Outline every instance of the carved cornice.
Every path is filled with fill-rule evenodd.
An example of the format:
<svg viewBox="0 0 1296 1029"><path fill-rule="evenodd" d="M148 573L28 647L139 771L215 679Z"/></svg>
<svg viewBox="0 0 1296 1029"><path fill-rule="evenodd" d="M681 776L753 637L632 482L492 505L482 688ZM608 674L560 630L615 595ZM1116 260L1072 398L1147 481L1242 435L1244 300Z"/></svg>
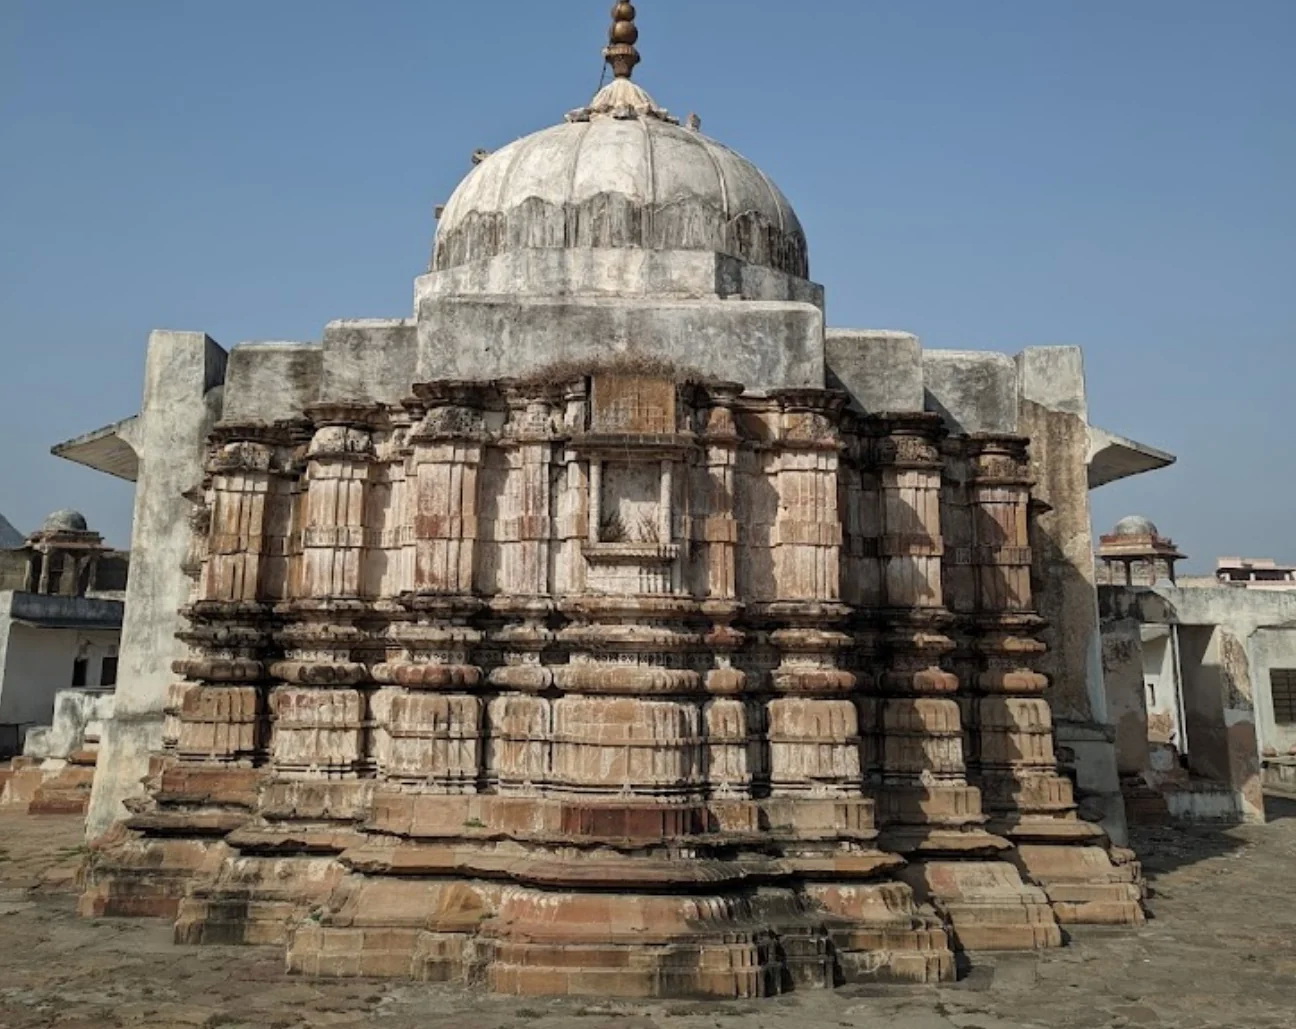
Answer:
<svg viewBox="0 0 1296 1029"><path fill-rule="evenodd" d="M970 480L972 484L986 486L1015 486L1027 489L1034 485L1029 466L1029 440L1025 437L1003 434L977 434L966 438L966 452L969 459Z"/></svg>
<svg viewBox="0 0 1296 1029"><path fill-rule="evenodd" d="M315 461L335 460L365 463L373 460L375 456L373 435L367 427L356 427L354 422L338 420L322 423L310 443L307 453L308 458Z"/></svg>
<svg viewBox="0 0 1296 1029"><path fill-rule="evenodd" d="M366 429L377 427L385 419L385 411L380 405L351 402L328 402L309 405L306 409L306 415L316 428L336 426Z"/></svg>
<svg viewBox="0 0 1296 1029"><path fill-rule="evenodd" d="M287 419L273 422L241 422L233 421L221 422L212 429L208 436L208 443L214 445L244 442L259 444L271 447L292 447L309 438L313 428L307 419Z"/></svg>

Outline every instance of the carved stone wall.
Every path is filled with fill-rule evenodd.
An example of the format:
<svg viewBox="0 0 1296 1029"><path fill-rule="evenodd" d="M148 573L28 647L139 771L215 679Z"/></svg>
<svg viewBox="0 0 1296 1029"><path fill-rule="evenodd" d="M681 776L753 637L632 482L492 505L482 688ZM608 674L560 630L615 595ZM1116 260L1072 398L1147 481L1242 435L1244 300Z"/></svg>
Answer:
<svg viewBox="0 0 1296 1029"><path fill-rule="evenodd" d="M1030 488L1021 438L947 436L934 415L858 416L832 391L799 389L747 395L739 385L681 383L654 374L600 372L551 382L427 382L399 406L318 404L298 423L222 426L210 439L206 482L195 502L194 601L152 789L125 836L96 856L85 908L101 913L141 907L177 912L182 940L285 943L290 967L309 973L484 981L507 993L754 996L848 979L936 980L953 977L955 948L1051 946L1061 942L1056 920L1134 921L1141 917L1132 867L1118 873L1097 831L1076 819L1067 780L1057 776L1029 583Z"/></svg>

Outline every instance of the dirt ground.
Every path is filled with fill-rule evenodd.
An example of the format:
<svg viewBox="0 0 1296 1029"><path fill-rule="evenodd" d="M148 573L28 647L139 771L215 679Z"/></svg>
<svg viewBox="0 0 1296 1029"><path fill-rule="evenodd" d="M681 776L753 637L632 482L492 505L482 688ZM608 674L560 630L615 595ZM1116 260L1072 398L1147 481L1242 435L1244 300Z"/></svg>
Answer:
<svg viewBox="0 0 1296 1029"><path fill-rule="evenodd" d="M1135 839L1153 888L1152 921L1138 931L1087 930L1076 933L1068 947L1040 955L981 957L967 980L942 988L848 988L746 1003L644 1003L520 1000L410 983L305 980L285 975L279 949L177 947L165 922L78 919L74 913L73 875L81 856L79 818L0 816L0 1029L117 1029L121 1027L223 1027L229 1029L379 1026L388 1029L784 1029L837 1026L900 1029L1110 1029L1127 1026L1184 1029L1296 1029L1296 800L1270 798L1270 825L1226 830L1147 830Z"/></svg>

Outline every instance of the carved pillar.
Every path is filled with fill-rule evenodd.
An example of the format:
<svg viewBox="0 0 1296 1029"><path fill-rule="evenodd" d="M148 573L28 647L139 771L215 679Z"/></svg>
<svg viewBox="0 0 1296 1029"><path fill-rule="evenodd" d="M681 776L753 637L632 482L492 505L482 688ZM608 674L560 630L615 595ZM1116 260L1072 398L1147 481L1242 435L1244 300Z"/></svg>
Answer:
<svg viewBox="0 0 1296 1029"><path fill-rule="evenodd" d="M383 685L372 700L374 724L373 752L380 781L419 787L420 792L442 794L476 793L482 770L483 703L475 692L482 682L482 671L473 661L472 651L482 635L468 623L481 605L451 598L412 595L401 599L413 617L392 625L389 640L402 646L400 655L373 668L374 678Z"/></svg>
<svg viewBox="0 0 1296 1029"><path fill-rule="evenodd" d="M365 773L370 765L365 736L368 718L366 691L358 687L368 679L368 671L355 652L365 641L365 634L354 623L368 608L361 591L365 544L366 485L375 449L369 411L362 407L342 404L313 406L309 412L315 427L306 455L305 491L297 497L306 510L301 523L299 595L278 608L285 623L276 635L285 655L270 670L283 683L272 692L271 705L276 719L271 752L277 777L331 780L352 779Z"/></svg>
<svg viewBox="0 0 1296 1029"><path fill-rule="evenodd" d="M774 533L774 563L778 600L764 608L774 627L769 636L781 659L771 678L777 697L769 703L770 783L774 795L807 791L819 795L859 797L861 782L858 711L855 704L856 675L838 666L839 654L851 644L851 637L838 628L850 612L839 602L842 525L838 511L839 419L845 398L821 390L785 391L775 394L779 404L778 463L772 484L778 496Z"/></svg>
<svg viewBox="0 0 1296 1029"><path fill-rule="evenodd" d="M1033 667L1046 649L1037 637L1045 622L1035 613L1031 582L1032 555L1030 548L1031 485L1027 440L1017 436L979 435L967 440L969 504L972 531L971 564L975 574L975 615L972 622L980 668L974 683L973 718L978 745L978 776L992 829L1009 837L1016 845L1010 857L1026 876L1044 888L1061 923L1138 924L1143 920L1138 866L1127 851L1108 850L1102 829L1077 819L1070 780L1058 774L1051 708L1044 694L1049 681Z"/></svg>
<svg viewBox="0 0 1296 1029"><path fill-rule="evenodd" d="M996 832L1010 832L1024 820L1068 818L1074 811L1069 781L1057 775L1050 709L1044 694L1048 679L1032 669L1032 663L1046 648L1033 636L1044 624L1034 612L1030 584L1031 555L1028 524L1031 486L1026 441L1018 436L977 436L967 440L970 531L968 568L973 572L974 645L981 664L974 681L973 723L978 741L978 769L984 805Z"/></svg>
<svg viewBox="0 0 1296 1029"><path fill-rule="evenodd" d="M407 468L410 451L408 439L413 423L407 410L389 409L374 414L373 454L365 490L364 549L362 556L361 592L363 596L380 600L396 596L413 589L415 546L412 513L409 506Z"/></svg>
<svg viewBox="0 0 1296 1029"><path fill-rule="evenodd" d="M194 649L193 657L177 666L187 679L202 684L198 689L175 688L179 717L176 752L182 761L251 765L262 763L268 746L264 689L273 628L272 607L281 589L294 438L289 431L256 425L223 425L212 433L207 469L209 502L196 511L197 527L208 527L207 543L191 550L190 559L201 562L196 601L188 612L189 628L182 635Z"/></svg>
<svg viewBox="0 0 1296 1029"><path fill-rule="evenodd" d="M900 877L949 919L957 942L967 949L1027 949L1059 945L1062 939L1044 893L1023 883L1016 868L996 858L1008 842L985 831L979 790L967 782L958 677L943 666L956 646L948 633L955 620L945 605L941 568L945 545L941 520L943 461L940 445L944 430L935 415L905 415L876 420L874 453L881 488L884 644L889 657L883 679L883 750L880 801L891 827L882 835L887 847L912 856Z"/></svg>
<svg viewBox="0 0 1296 1029"><path fill-rule="evenodd" d="M736 507L738 454L742 441L734 413L743 388L736 384L714 384L696 391L696 424L702 454L693 471L691 534L693 551L691 587L694 594L706 598L701 609L711 625L704 642L713 666L706 673L705 686L710 697L703 710L706 751L706 772L715 810L723 824L744 825L749 818L744 807L729 810L728 802L750 798L754 780L764 773L761 706L750 698L748 675L734 664L734 656L744 645L747 635L733 625L742 608L737 595L736 567L739 530Z"/></svg>
<svg viewBox="0 0 1296 1029"><path fill-rule="evenodd" d="M545 664L556 637L549 623L554 613L552 573L571 559L570 548L586 537L589 529L567 489L553 489L571 476L576 464L562 464L568 390L540 384L508 384L503 389L508 414L499 441L502 482L492 484L499 501L489 513L493 523L494 553L487 563L493 567L490 608L497 620L490 637L499 654L488 681L502 693L489 702L485 781L505 795L537 796L549 783L552 771L552 698L539 695L553 686L553 674Z"/></svg>
<svg viewBox="0 0 1296 1029"><path fill-rule="evenodd" d="M97 863L81 909L94 914L191 916L186 907L194 890L213 877L231 852L226 835L247 825L255 810L268 742L264 692L272 646L274 590L278 584L271 565L285 542L277 529L284 521L295 439L292 425L224 424L206 439L204 493L189 496L198 503L190 529L198 536L185 559L185 571L196 580L180 637L189 647L189 654L171 666L180 679L168 686L162 752L150 756L148 799L135 805L126 826L138 835L123 836Z"/></svg>
<svg viewBox="0 0 1296 1029"><path fill-rule="evenodd" d="M485 605L474 594L479 528L480 475L488 439L483 412L490 399L484 387L452 382L414 387L421 418L408 435L409 457L404 474L412 508L415 547L414 590L397 599L398 614L387 629L388 658L372 670L381 687L373 698L373 757L381 785L380 818L400 818L391 798L408 789L423 798L476 794L482 777L484 704L476 692L484 679L473 652L483 637L472 621Z"/></svg>
<svg viewBox="0 0 1296 1029"><path fill-rule="evenodd" d="M872 457L872 443L863 418L850 410L842 416L842 448L839 473L839 503L843 532L841 552L841 600L851 609L851 618L842 628L852 636L852 645L842 664L857 677L856 701L860 720L860 773L868 795L874 794L881 779L881 703L876 690L879 647L878 618L884 603L881 548L883 529L882 507L883 499L878 469Z"/></svg>
<svg viewBox="0 0 1296 1029"><path fill-rule="evenodd" d="M889 845L901 850L986 847L978 830L983 821L977 791L966 784L961 713L954 697L959 679L941 666L954 644L946 633L951 621L941 585L941 561L944 547L940 519L941 461L939 442L943 429L935 415L904 415L874 422L873 460L876 466L881 535L877 545L881 565L882 631L887 660L882 679L882 804L891 827Z"/></svg>
<svg viewBox="0 0 1296 1029"><path fill-rule="evenodd" d="M485 442L484 393L480 385L447 381L416 387L416 394L427 412L410 437L414 447L411 468L414 478L414 504L416 545L415 590L421 592L467 596L473 592L474 549L478 533L478 477Z"/></svg>

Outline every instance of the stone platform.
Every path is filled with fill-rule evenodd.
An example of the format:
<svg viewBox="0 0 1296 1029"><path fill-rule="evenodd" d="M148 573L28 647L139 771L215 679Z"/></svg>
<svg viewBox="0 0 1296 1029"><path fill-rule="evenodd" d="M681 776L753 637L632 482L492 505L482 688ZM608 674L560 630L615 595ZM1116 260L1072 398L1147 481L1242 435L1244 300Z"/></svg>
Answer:
<svg viewBox="0 0 1296 1029"><path fill-rule="evenodd" d="M1296 930L1286 905L1274 903L1273 883L1284 880L1296 852L1296 800L1270 799L1270 824L1225 830L1137 828L1133 842L1145 856L1154 922L1134 930L1070 929L1067 947L1025 955L977 955L973 972L958 982L924 987L874 986L803 992L760 1002L651 1002L507 997L435 984L303 978L286 972L280 947L177 946L167 920L85 920L75 915L74 873L82 858L80 818L0 815L0 924L23 947L0 946L0 1024L9 1029L265 1029L319 1029L382 1026L392 1029L571 1029L710 1029L757 1025L770 1029L798 1029L812 1025L906 1029L1111 1029L1283 1027L1290 1023L1290 983L1295 975Z"/></svg>

